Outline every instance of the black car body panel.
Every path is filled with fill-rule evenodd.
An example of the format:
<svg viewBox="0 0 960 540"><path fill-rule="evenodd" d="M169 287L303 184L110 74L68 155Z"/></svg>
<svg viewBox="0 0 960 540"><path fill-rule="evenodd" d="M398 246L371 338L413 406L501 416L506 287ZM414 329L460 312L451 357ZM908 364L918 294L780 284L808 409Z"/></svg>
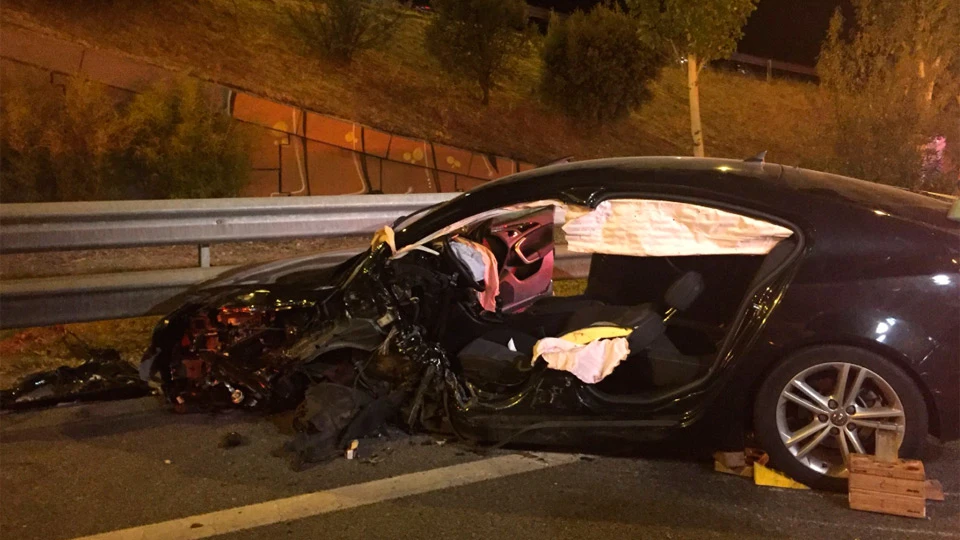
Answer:
<svg viewBox="0 0 960 540"><path fill-rule="evenodd" d="M947 220L948 203L890 187L775 164L692 158L623 158L545 167L492 182L396 225L396 245L399 249L470 216L511 205L549 199L591 207L606 199L643 197L707 205L778 224L795 232L781 257L771 263L754 258L723 266L730 276L741 276L734 292L725 292L723 279L706 287L717 294L698 317L720 321L726 336L716 352L716 363L695 379L654 397L625 396L571 379L562 372L534 368L507 392L509 399L445 405L453 425L460 434L493 440L516 439L547 443L609 434L637 439L656 438L696 424L719 431L734 446L749 415L751 396L767 371L792 352L816 344L851 344L874 351L902 366L926 393L933 431L944 440L960 439L960 224ZM396 272L377 273L371 263L384 255L375 248L331 269L320 255L248 268L192 291L185 307L166 318L157 331L148 357L169 355L187 324L179 321L201 306L213 307L259 290L270 305L301 301L307 328L290 330L286 357L305 364L338 347L372 351L386 338L393 320L376 309L395 284ZM504 323L465 312L454 300L437 298L432 301L452 306L402 350L430 359L428 369L437 370L446 349L460 349L468 339ZM641 271L657 276L652 263L594 254L586 296L612 304L632 305L648 299L627 277ZM381 321L367 332L337 332L344 322L331 322L362 311ZM370 307L349 307L358 275L367 274L377 292L369 292ZM692 257L683 263L708 275L718 259ZM462 369L450 354L448 381Z"/></svg>

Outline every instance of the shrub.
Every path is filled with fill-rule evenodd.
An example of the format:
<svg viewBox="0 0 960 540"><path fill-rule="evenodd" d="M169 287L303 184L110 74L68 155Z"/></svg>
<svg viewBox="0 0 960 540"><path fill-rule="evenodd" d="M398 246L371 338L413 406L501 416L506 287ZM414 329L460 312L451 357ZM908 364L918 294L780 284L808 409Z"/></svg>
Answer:
<svg viewBox="0 0 960 540"><path fill-rule="evenodd" d="M482 104L488 104L490 93L497 85L497 81L509 70L513 61L521 52L527 40L527 35L524 31L526 8L523 0L434 0L433 5L436 12L426 30L426 45L429 52L436 57L444 70L466 77L479 84Z"/></svg>
<svg viewBox="0 0 960 540"><path fill-rule="evenodd" d="M156 87L126 103L111 96L103 85L72 77L62 88L42 81L4 79L0 114L0 194L5 202L100 200L127 198L223 197L236 195L250 174L248 131L209 105L197 82L185 80L168 87Z"/></svg>
<svg viewBox="0 0 960 540"><path fill-rule="evenodd" d="M544 68L541 81L541 89L546 99L574 117L600 122L623 117L651 97L648 84L658 76L664 63L663 56L650 38L643 33L637 21L617 8L598 5L588 15L579 10L562 23L555 19L551 23L542 51Z"/></svg>
<svg viewBox="0 0 960 540"><path fill-rule="evenodd" d="M90 200L118 198L124 194L126 181L124 153L127 146L128 138L113 103L101 85L80 79L72 79L63 87L23 80L4 85L4 92L0 114L0 142L2 193L3 200L9 202Z"/></svg>
<svg viewBox="0 0 960 540"><path fill-rule="evenodd" d="M330 60L341 63L349 63L357 52L380 45L389 39L392 34L400 15L389 0L375 0L369 3L358 0L305 0L290 15L292 29L310 49Z"/></svg>
<svg viewBox="0 0 960 540"><path fill-rule="evenodd" d="M838 9L831 21L827 37L823 44L817 68L828 111L833 111L835 122L831 135L835 146L835 161L830 167L840 172L868 180L893 184L912 189L954 191L957 171L931 166L925 147L937 136L946 136L947 153L956 155L960 139L956 129L957 97L960 90L960 70L951 69L960 59L960 38L955 31L960 21L960 10L950 9L956 5L952 0L936 0L929 2L875 2L871 0L852 0L854 18L846 22Z"/></svg>
<svg viewBox="0 0 960 540"><path fill-rule="evenodd" d="M251 168L249 155L250 137L248 130L228 116L214 109L196 81L191 79L183 79L172 85L156 86L135 97L127 112L126 121L131 137L132 160L141 193L149 198L198 198L235 196L248 179Z"/></svg>

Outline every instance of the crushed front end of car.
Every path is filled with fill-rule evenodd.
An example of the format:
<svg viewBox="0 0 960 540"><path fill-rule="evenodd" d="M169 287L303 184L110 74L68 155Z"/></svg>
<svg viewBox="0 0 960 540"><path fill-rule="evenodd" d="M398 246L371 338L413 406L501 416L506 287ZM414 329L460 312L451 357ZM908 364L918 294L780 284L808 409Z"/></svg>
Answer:
<svg viewBox="0 0 960 540"><path fill-rule="evenodd" d="M274 411L299 407L294 425L303 434L291 443L297 461L314 461L340 446L339 434L360 437L390 421L410 426L428 422L439 426L440 405L446 396L465 404L469 399L469 388L456 374L435 337L442 331L443 305L451 301L455 286L450 277L423 264L415 255L392 261L390 247L383 242L341 268L334 283L307 287L278 284L256 287L213 287L163 319L155 328L152 343L141 364L142 378L158 378L166 400L177 413L234 408Z"/></svg>

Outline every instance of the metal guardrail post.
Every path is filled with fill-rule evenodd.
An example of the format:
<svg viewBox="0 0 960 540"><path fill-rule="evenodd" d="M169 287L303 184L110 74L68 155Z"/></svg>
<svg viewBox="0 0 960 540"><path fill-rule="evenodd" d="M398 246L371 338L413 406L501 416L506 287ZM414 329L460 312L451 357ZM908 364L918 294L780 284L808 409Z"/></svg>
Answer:
<svg viewBox="0 0 960 540"><path fill-rule="evenodd" d="M209 268L211 263L210 245L206 244L200 244L198 247L198 260L200 268Z"/></svg>

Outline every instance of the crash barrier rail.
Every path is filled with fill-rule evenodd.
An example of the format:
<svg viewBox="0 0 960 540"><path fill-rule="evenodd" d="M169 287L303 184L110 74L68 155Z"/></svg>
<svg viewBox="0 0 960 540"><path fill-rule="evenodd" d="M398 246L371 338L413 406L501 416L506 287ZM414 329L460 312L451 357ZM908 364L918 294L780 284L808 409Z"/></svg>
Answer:
<svg viewBox="0 0 960 540"><path fill-rule="evenodd" d="M199 267L189 268L4 280L0 284L0 328L6 329L163 314L169 309L171 301L195 285L214 278L237 267L210 267L210 244L230 242L342 237L371 234L378 228L422 208L451 199L457 194L414 194L311 197L54 203L0 204L0 254L89 249L106 249L168 245L197 245ZM556 275L562 279L586 278L590 256L568 252L565 245L557 245ZM336 265L357 251L323 252L317 267Z"/></svg>

